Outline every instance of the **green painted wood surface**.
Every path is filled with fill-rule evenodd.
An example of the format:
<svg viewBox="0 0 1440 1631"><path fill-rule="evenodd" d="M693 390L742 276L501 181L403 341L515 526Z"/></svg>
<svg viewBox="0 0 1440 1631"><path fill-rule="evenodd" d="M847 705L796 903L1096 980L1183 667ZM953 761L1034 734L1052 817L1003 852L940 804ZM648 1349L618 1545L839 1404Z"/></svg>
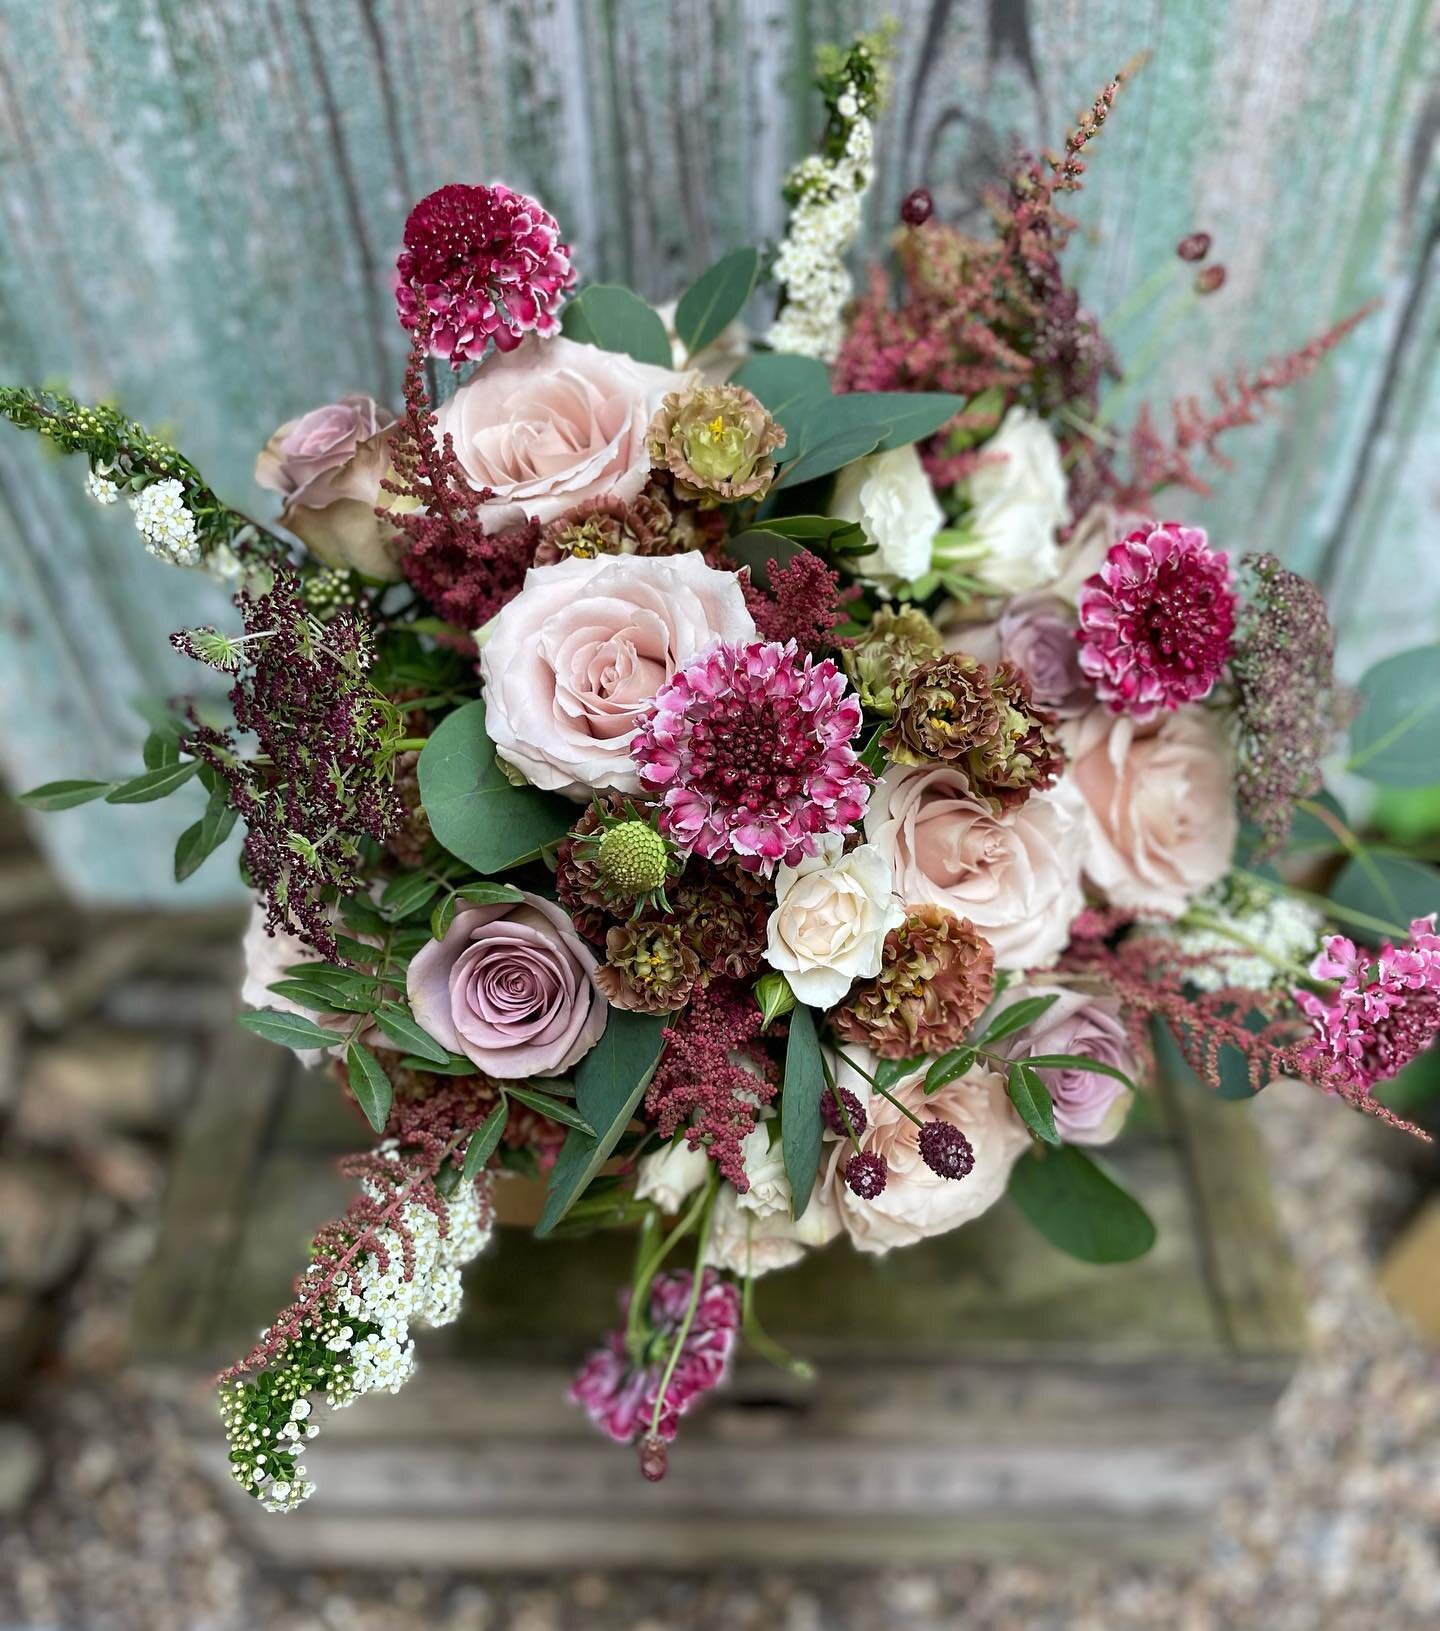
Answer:
<svg viewBox="0 0 1440 1631"><path fill-rule="evenodd" d="M1350 671L1395 639L1394 601L1404 594L1406 641L1440 636L1435 470L1440 464L1440 302L1434 280L1440 199L1440 41L1435 0L1208 0L1199 4L1105 0L725 0L102 0L0 1L0 375L117 396L135 414L167 425L227 497L263 507L249 475L255 450L279 420L350 389L393 399L403 350L384 281L410 200L446 180L502 178L540 194L572 234L583 275L625 278L661 299L732 243L771 239L780 228L779 172L814 136L815 108L805 89L813 46L887 13L899 21L893 98L881 130L871 235L878 242L906 189L924 180L948 216L971 211L1014 137L1052 141L1113 70L1141 49L1151 52L1094 152L1074 260L1088 301L1102 314L1115 308L1190 229L1210 229L1230 274L1224 291L1177 318L1159 355L1146 357L1141 324L1120 332L1121 352L1159 398L1202 387L1211 373L1295 344L1372 295L1384 308L1272 423L1237 438L1238 465L1209 500L1184 507L1232 548L1270 547L1338 587ZM127 698L194 682L163 642L172 627L226 610L210 585L151 563L135 546L124 517L88 505L75 467L52 463L8 428L0 432L0 770L15 784L126 769L139 743ZM39 828L76 887L111 898L173 899L168 839L192 817L86 807ZM191 899L232 886L222 862L187 884Z"/></svg>

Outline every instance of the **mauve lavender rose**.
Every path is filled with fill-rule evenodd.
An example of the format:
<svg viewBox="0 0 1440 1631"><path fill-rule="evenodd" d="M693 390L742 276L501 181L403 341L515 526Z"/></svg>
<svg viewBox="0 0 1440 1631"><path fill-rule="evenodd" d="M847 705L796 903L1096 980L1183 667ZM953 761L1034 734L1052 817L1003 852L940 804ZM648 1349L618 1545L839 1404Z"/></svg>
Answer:
<svg viewBox="0 0 1440 1631"><path fill-rule="evenodd" d="M317 558L334 567L351 567L369 577L394 582L402 576L394 546L394 530L374 513L383 496L380 484L389 466L394 418L367 396L357 395L315 409L279 427L256 459L256 482L286 499L281 521Z"/></svg>
<svg viewBox="0 0 1440 1631"><path fill-rule="evenodd" d="M1002 1000L1005 1007L1024 998L1055 995L1057 1000L1034 1022L997 1045L997 1050L1014 1059L1061 1054L1080 1055L1120 1069L1133 1079L1138 1073L1138 1062L1115 999L1051 985L1019 985L1008 987ZM1118 1134L1128 1112L1133 1095L1123 1082L1108 1074L1076 1068L1043 1068L1039 1072L1051 1094L1057 1130L1067 1143L1085 1145L1107 1144Z"/></svg>
<svg viewBox="0 0 1440 1631"><path fill-rule="evenodd" d="M489 1077L509 1080L562 1074L595 1045L605 1028L609 1008L593 979L597 962L573 928L567 914L544 898L525 892L521 903L468 906L458 911L443 940L432 940L411 961L406 982L414 1018L429 1035L453 1052L466 1055Z"/></svg>
<svg viewBox="0 0 1440 1631"><path fill-rule="evenodd" d="M1036 593L1012 600L996 622L999 656L1016 664L1030 681L1034 701L1064 717L1076 717L1094 701L1094 689L1080 669L1075 610L1057 596Z"/></svg>

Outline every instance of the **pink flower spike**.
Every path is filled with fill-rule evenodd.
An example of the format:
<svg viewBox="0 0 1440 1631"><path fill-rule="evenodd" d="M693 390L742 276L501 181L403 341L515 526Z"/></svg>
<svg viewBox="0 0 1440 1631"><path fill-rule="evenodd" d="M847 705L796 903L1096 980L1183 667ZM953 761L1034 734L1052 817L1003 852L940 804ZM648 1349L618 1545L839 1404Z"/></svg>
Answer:
<svg viewBox="0 0 1440 1631"><path fill-rule="evenodd" d="M794 641L717 645L663 685L637 729L630 751L645 790L660 797L660 827L678 846L713 861L734 854L744 869L770 875L780 861L790 866L818 851L818 835L848 831L863 816L872 780L850 743L862 724L861 706L835 662L801 654Z"/></svg>
<svg viewBox="0 0 1440 1631"><path fill-rule="evenodd" d="M1080 667L1113 713L1127 712L1141 722L1209 695L1229 658L1235 625L1237 598L1226 554L1209 549L1205 531L1170 522L1137 528L1111 547L1099 572L1087 579L1078 596Z"/></svg>
<svg viewBox="0 0 1440 1631"><path fill-rule="evenodd" d="M500 185L492 187L451 184L427 195L411 211L404 230L404 248L397 262L397 309L404 328L417 329L423 312L429 314L431 353L449 359L457 370L465 360L482 359L491 340L502 353L513 350L530 329L545 337L559 331L558 311L575 279L568 246L560 241L558 222L534 200Z"/></svg>

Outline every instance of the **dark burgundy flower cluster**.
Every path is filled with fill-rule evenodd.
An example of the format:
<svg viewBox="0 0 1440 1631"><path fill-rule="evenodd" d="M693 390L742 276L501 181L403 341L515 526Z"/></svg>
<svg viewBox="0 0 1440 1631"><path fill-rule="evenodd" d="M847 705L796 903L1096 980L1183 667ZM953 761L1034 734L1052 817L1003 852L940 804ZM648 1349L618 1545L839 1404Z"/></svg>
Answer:
<svg viewBox="0 0 1440 1631"><path fill-rule="evenodd" d="M748 1189L741 1144L757 1123L762 1107L774 1097L779 1085L777 1068L758 1041L763 1023L759 1009L747 989L735 981L717 980L696 989L689 1005L665 1031L665 1049L645 1099L644 1113L665 1140L683 1128L691 1146L703 1146L724 1177L741 1193Z"/></svg>
<svg viewBox="0 0 1440 1631"><path fill-rule="evenodd" d="M783 566L772 558L767 565L769 588L763 591L747 581L743 584L746 601L762 638L783 643L793 639L801 650L816 656L836 646L835 630L846 621L846 605L858 596L858 587L852 586L842 589L838 573L811 551L802 550Z"/></svg>
<svg viewBox="0 0 1440 1631"><path fill-rule="evenodd" d="M226 787L228 800L247 827L241 855L250 882L266 899L269 927L298 935L328 958L337 956L329 909L338 898L362 890L367 882L362 846L366 838L383 844L402 823L406 812L394 785L394 745L403 734L397 712L366 678L375 654L369 629L352 611L343 609L322 625L306 609L300 577L288 568L278 568L269 591L258 595L243 589L235 598L245 633L226 642L225 661L218 664L213 647L196 643L207 631L188 631L171 637L177 650L237 674L229 696L236 731L253 735L256 752L242 756L234 732L205 724L191 708L189 730L180 745Z"/></svg>

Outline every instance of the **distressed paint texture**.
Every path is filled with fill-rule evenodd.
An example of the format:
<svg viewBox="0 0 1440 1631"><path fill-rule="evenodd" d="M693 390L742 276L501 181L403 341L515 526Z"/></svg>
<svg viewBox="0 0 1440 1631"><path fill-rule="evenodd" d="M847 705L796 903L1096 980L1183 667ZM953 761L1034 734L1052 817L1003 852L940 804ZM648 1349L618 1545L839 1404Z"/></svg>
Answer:
<svg viewBox="0 0 1440 1631"><path fill-rule="evenodd" d="M1440 300L1434 281L1440 190L1437 9L1433 1L1206 0L1206 4L1064 0L570 0L55 0L43 7L0 0L0 375L117 397L134 414L165 425L233 502L264 505L249 476L254 450L280 419L349 389L393 397L403 349L384 281L409 201L445 180L504 178L541 196L571 232L584 275L629 279L654 299L671 295L729 244L777 234L779 171L813 136L817 112L805 88L814 45L890 14L901 25L870 225L879 242L906 189L925 180L949 217L979 211L981 189L1014 140L1050 142L1119 64L1149 50L1095 151L1073 260L1094 309L1112 311L1190 229L1209 228L1230 275L1224 292L1174 315L1158 355L1137 322L1117 336L1152 397L1200 387L1212 372L1289 347L1373 295L1385 306L1274 422L1238 438L1239 464L1209 500L1184 506L1231 547L1270 547L1341 589L1346 665L1353 669L1394 637L1393 594L1403 584L1413 639L1440 636L1440 587L1434 562L1440 457ZM163 641L183 621L226 615L216 590L144 558L119 515L86 504L77 472L0 430L0 767L15 784L128 768L139 739L126 699L194 682ZM115 898L170 898L168 837L190 817L86 807L40 826L76 886ZM222 862L186 885L189 897L230 887Z"/></svg>

